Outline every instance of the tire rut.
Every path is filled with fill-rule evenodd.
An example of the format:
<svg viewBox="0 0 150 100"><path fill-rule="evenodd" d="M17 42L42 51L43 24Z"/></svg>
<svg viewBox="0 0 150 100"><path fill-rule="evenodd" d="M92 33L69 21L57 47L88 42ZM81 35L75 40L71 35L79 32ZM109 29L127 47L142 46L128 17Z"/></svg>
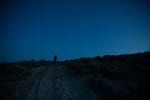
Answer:
<svg viewBox="0 0 150 100"><path fill-rule="evenodd" d="M55 93L56 94L54 94L56 98L54 99L57 100L73 100L73 95L71 95L71 92L70 92L68 87L64 85L63 81L61 77L55 77L53 81L54 88L55 90L54 89Z"/></svg>
<svg viewBox="0 0 150 100"><path fill-rule="evenodd" d="M40 68L35 72L34 73L29 79L24 81L20 82L18 86L15 94L14 95L14 99L17 100L27 100L25 98L28 96L30 91L34 92L32 90L32 89L35 83L40 83L37 81L41 80L44 74L47 70L47 67L43 66L43 69L42 67Z"/></svg>

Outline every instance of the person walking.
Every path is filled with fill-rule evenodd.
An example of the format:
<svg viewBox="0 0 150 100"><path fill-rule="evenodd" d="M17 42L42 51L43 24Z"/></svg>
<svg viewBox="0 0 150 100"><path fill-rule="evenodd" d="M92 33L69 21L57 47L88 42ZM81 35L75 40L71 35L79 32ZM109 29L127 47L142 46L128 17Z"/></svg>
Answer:
<svg viewBox="0 0 150 100"><path fill-rule="evenodd" d="M58 58L59 57L55 56L53 58L53 64L56 64L56 62Z"/></svg>

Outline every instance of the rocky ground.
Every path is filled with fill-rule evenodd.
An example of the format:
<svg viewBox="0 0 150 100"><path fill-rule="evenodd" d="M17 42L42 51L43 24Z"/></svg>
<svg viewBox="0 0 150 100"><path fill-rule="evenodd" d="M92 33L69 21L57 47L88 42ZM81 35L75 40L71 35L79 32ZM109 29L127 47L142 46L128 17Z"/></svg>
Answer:
<svg viewBox="0 0 150 100"><path fill-rule="evenodd" d="M0 96L0 100L148 100L150 99L147 91L150 89L149 83L150 77L150 55L149 51L144 53L140 53L127 55L110 56L99 57L99 56L92 58L83 58L79 59L60 62L56 64L52 64L51 62L47 61L27 61L12 63L0 63L0 90L1 94Z"/></svg>

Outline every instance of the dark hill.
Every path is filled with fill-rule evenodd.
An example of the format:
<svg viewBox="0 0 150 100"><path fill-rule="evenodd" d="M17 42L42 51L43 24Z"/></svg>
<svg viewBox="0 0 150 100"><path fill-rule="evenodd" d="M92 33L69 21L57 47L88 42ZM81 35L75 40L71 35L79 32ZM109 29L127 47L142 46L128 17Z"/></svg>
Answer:
<svg viewBox="0 0 150 100"><path fill-rule="evenodd" d="M102 100L150 100L149 96L150 82L150 52L143 52L145 53L130 54L126 55L110 56L110 55L102 57L98 56L93 58L82 58L75 60L67 61L63 62L68 66L68 70L75 74L75 75L79 77L87 83L88 87L94 91Z"/></svg>
<svg viewBox="0 0 150 100"><path fill-rule="evenodd" d="M88 89L90 91L97 95L100 100L150 100L149 94L150 84L150 52L146 52L142 53L131 54L121 55L108 55L101 57L99 56L91 58L83 58L72 60L68 60L61 62L59 62L56 64L66 66L67 70L70 74L74 76L73 79L76 79L82 81ZM43 66L50 66L54 64L50 61L40 60L42 61L36 61L32 60L34 61L26 61L10 63L1 63L0 66L0 100L15 100L17 99L12 99L13 95L17 90L17 88L16 88L19 83L24 81L31 77L36 69L40 69Z"/></svg>

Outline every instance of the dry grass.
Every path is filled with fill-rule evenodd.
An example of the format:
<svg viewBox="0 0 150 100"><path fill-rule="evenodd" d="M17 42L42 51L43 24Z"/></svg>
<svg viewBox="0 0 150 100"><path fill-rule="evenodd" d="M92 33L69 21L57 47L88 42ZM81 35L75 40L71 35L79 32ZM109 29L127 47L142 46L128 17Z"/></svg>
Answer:
<svg viewBox="0 0 150 100"><path fill-rule="evenodd" d="M109 56L99 57L99 56L92 58L82 58L82 59L67 61L63 63L68 66L68 70L72 72L76 75L80 77L84 80L86 81L88 88L95 92L102 100L149 100L148 92L146 91L150 89L149 83L150 77L149 71L150 73L150 53L148 52L144 52L146 53L141 53L129 55Z"/></svg>

